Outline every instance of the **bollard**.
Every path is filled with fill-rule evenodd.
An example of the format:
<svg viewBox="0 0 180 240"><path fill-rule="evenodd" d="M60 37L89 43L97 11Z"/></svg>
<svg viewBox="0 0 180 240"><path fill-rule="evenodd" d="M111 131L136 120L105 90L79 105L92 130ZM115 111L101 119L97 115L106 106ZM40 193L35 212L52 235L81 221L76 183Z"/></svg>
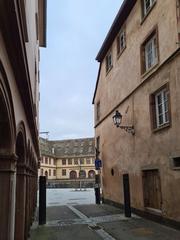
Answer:
<svg viewBox="0 0 180 240"><path fill-rule="evenodd" d="M125 216L127 217L131 217L131 208L130 197L130 193L129 180L129 176L128 174L124 174L123 177L124 194L124 204Z"/></svg>
<svg viewBox="0 0 180 240"><path fill-rule="evenodd" d="M95 176L95 196L96 204L100 204L101 203L100 188L100 176L101 175L97 174Z"/></svg>
<svg viewBox="0 0 180 240"><path fill-rule="evenodd" d="M40 176L39 179L39 225L47 224L46 223L46 177L44 176Z"/></svg>

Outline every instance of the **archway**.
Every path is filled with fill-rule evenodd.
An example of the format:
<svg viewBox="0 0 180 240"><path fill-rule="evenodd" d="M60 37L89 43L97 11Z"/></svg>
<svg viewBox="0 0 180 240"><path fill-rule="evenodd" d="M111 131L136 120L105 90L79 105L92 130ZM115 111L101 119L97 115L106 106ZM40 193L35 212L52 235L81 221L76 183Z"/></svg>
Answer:
<svg viewBox="0 0 180 240"><path fill-rule="evenodd" d="M15 173L14 168L15 170L16 157L14 153L15 131L15 127L14 112L13 107L12 98L6 75L3 66L0 60L0 207L0 239L13 239L14 235L14 214L15 208L14 204L15 190Z"/></svg>
<svg viewBox="0 0 180 240"><path fill-rule="evenodd" d="M70 179L76 179L77 177L77 172L75 171L71 171L70 174Z"/></svg>
<svg viewBox="0 0 180 240"><path fill-rule="evenodd" d="M80 170L79 173L79 178L84 179L82 178L86 178L86 174L85 170Z"/></svg>
<svg viewBox="0 0 180 240"><path fill-rule="evenodd" d="M88 173L88 178L92 178L91 179L95 178L95 171L94 170L90 170Z"/></svg>
<svg viewBox="0 0 180 240"><path fill-rule="evenodd" d="M18 158L17 160L16 177L16 203L15 222L15 240L24 239L25 233L25 225L26 221L25 217L26 211L26 140L25 129L23 123L20 123L19 128L19 132L17 136L16 143L16 154Z"/></svg>

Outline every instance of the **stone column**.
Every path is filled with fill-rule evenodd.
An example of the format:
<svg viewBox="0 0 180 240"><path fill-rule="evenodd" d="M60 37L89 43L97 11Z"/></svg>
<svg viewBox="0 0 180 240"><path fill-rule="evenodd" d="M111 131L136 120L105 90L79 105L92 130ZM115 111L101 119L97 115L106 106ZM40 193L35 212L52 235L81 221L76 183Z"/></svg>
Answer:
<svg viewBox="0 0 180 240"><path fill-rule="evenodd" d="M25 232L25 228L26 218L25 214L26 214L26 176L26 165L22 163L18 163L17 165L16 182L16 205L15 230L15 240L24 240Z"/></svg>
<svg viewBox="0 0 180 240"><path fill-rule="evenodd" d="M16 167L16 162L17 158L15 154L0 154L0 239L13 240L14 240L14 234L15 214L15 196L16 180L16 175L15 171Z"/></svg>

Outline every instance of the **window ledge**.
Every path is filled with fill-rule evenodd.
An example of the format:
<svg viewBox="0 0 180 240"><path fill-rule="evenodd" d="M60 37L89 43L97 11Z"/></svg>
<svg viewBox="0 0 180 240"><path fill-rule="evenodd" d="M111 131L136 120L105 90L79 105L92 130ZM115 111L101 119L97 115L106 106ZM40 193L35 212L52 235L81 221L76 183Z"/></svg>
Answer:
<svg viewBox="0 0 180 240"><path fill-rule="evenodd" d="M117 60L118 60L125 50L126 49L126 45L117 55Z"/></svg>
<svg viewBox="0 0 180 240"><path fill-rule="evenodd" d="M142 79L148 75L151 75L149 74L154 72L152 71L157 68L159 64L159 60L158 62L146 71L141 75L141 77Z"/></svg>
<svg viewBox="0 0 180 240"><path fill-rule="evenodd" d="M169 123L167 123L163 125L154 129L153 128L153 133L155 133L167 128L170 128L171 126L171 124Z"/></svg>
<svg viewBox="0 0 180 240"><path fill-rule="evenodd" d="M172 170L179 171L180 169L180 167L172 167L171 166Z"/></svg>
<svg viewBox="0 0 180 240"><path fill-rule="evenodd" d="M106 77L112 69L113 67L113 65L111 65L111 66L106 72Z"/></svg>
<svg viewBox="0 0 180 240"><path fill-rule="evenodd" d="M155 1L149 10L146 14L146 15L143 16L140 24L142 25L152 10L156 4L156 1Z"/></svg>

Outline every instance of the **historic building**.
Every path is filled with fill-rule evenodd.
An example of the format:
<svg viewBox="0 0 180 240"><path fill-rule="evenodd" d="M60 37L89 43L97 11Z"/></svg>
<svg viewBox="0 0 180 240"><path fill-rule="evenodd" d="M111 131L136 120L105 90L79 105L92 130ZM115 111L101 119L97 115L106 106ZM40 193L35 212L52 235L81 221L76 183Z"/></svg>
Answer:
<svg viewBox="0 0 180 240"><path fill-rule="evenodd" d="M39 46L46 46L46 0L40 0L23 1L17 0L1 0L0 3L0 239L5 240L22 240L27 239L30 226L33 220L34 211L36 206L37 178L39 156L40 158L38 139L38 116L39 88Z"/></svg>
<svg viewBox="0 0 180 240"><path fill-rule="evenodd" d="M46 139L40 138L41 160L41 167L39 171L39 175L43 176L47 176L48 182L55 185L62 184L62 186L66 186L64 184L71 187L71 183L74 186L72 182L77 182L78 178L86 182L93 180L94 183L95 172L96 174L94 162L95 158L95 146L93 138L86 138L69 140L51 141ZM68 184L68 180L71 182Z"/></svg>
<svg viewBox="0 0 180 240"><path fill-rule="evenodd" d="M103 164L102 182L103 192L103 196L106 202L123 205L124 203L124 190L123 185L129 182L131 206L134 211L143 214L150 215L164 221L180 224L180 193L179 189L180 179L180 130L179 126L180 122L180 0L124 0L122 5L106 37L96 59L100 64L98 76L93 101L95 112L95 133L97 144ZM117 109L119 116L118 129L114 126L112 117Z"/></svg>

